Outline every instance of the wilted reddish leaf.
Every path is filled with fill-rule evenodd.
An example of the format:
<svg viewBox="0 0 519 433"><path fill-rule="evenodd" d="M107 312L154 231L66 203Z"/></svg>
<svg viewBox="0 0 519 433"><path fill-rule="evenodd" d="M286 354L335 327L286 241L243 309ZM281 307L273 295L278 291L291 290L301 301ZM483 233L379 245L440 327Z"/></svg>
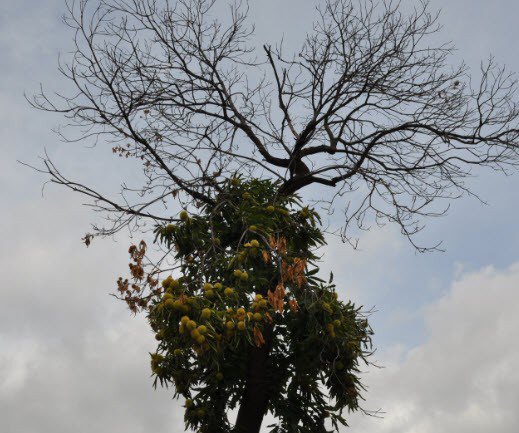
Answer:
<svg viewBox="0 0 519 433"><path fill-rule="evenodd" d="M254 340L257 347L260 347L265 344L265 341L262 332L257 328L259 327L255 327L253 328Z"/></svg>
<svg viewBox="0 0 519 433"><path fill-rule="evenodd" d="M293 271L293 281L298 285L296 286L301 287L306 281L305 273L306 265L306 261L305 259L295 258L294 260Z"/></svg>
<svg viewBox="0 0 519 433"><path fill-rule="evenodd" d="M286 237L285 239L282 235L281 237L279 237L277 244L277 249L280 253L285 254L287 250L286 245Z"/></svg>
<svg viewBox="0 0 519 433"><path fill-rule="evenodd" d="M284 286L282 282L279 282L274 291L268 291L268 300L271 305L276 311L283 312L284 308L284 298L286 294Z"/></svg>

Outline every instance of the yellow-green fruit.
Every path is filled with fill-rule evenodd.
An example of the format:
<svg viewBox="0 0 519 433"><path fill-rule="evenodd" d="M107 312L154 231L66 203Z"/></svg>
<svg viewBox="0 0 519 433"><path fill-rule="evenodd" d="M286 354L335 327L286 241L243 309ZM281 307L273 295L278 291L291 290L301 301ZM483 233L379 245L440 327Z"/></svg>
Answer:
<svg viewBox="0 0 519 433"><path fill-rule="evenodd" d="M192 330L190 334L193 339L197 339L200 335L201 337L200 331L199 333L198 329L193 329L195 330Z"/></svg>
<svg viewBox="0 0 519 433"><path fill-rule="evenodd" d="M256 311L257 310L259 306L257 302L253 302L251 305L251 309L254 311Z"/></svg>
<svg viewBox="0 0 519 433"><path fill-rule="evenodd" d="M251 243L249 242L248 242L244 244L244 247L248 248L251 247Z"/></svg>
<svg viewBox="0 0 519 433"><path fill-rule="evenodd" d="M212 310L208 308L204 308L201 313L201 318L205 320L209 319L211 317L212 311Z"/></svg>
<svg viewBox="0 0 519 433"><path fill-rule="evenodd" d="M250 227L249 225L249 230L255 232L257 230L257 226L253 225L251 225Z"/></svg>
<svg viewBox="0 0 519 433"><path fill-rule="evenodd" d="M206 282L203 286L203 290L205 291L213 289L213 285L210 283Z"/></svg>
<svg viewBox="0 0 519 433"><path fill-rule="evenodd" d="M198 409L196 412L197 417L199 418L203 418L205 415L205 410L203 409Z"/></svg>
<svg viewBox="0 0 519 433"><path fill-rule="evenodd" d="M164 307L170 308L174 308L175 306L175 302L179 302L177 301L172 301L174 300L170 298L166 300L164 304L166 306Z"/></svg>
<svg viewBox="0 0 519 433"><path fill-rule="evenodd" d="M182 355L182 350L177 348L177 349L174 350L174 354L175 356L179 356Z"/></svg>
<svg viewBox="0 0 519 433"><path fill-rule="evenodd" d="M163 297L164 302L165 301L169 299L173 299L173 296L169 293L165 293Z"/></svg>
<svg viewBox="0 0 519 433"><path fill-rule="evenodd" d="M242 198L246 200L250 199L251 198L251 194L247 192L246 192L242 194Z"/></svg>
<svg viewBox="0 0 519 433"><path fill-rule="evenodd" d="M184 325L180 325L179 330L179 334L183 334L185 333L185 329Z"/></svg>
<svg viewBox="0 0 519 433"><path fill-rule="evenodd" d="M246 312L244 308L238 308L236 313L237 313L238 316L242 316L246 314Z"/></svg>
<svg viewBox="0 0 519 433"><path fill-rule="evenodd" d="M181 288L181 285L179 281L177 280L172 280L169 285L169 289L175 291Z"/></svg>
<svg viewBox="0 0 519 433"><path fill-rule="evenodd" d="M201 335L199 335L196 339L197 343L201 345L202 344L206 341L206 340L205 336Z"/></svg>
<svg viewBox="0 0 519 433"><path fill-rule="evenodd" d="M246 326L244 321L239 321L237 324L237 329L241 331L245 330Z"/></svg>
<svg viewBox="0 0 519 433"><path fill-rule="evenodd" d="M204 325L199 325L197 329L200 334L203 335L207 333L207 327Z"/></svg>
<svg viewBox="0 0 519 433"><path fill-rule="evenodd" d="M266 210L271 213L275 211L275 207L271 205L270 205L268 206L267 206Z"/></svg>
<svg viewBox="0 0 519 433"><path fill-rule="evenodd" d="M323 301L322 306L323 310L327 311L328 313L332 313L333 311L331 307L328 303L324 302Z"/></svg>
<svg viewBox="0 0 519 433"><path fill-rule="evenodd" d="M161 330L160 331L156 333L155 338L155 339L159 341L163 339L164 337L164 332L165 331Z"/></svg>
<svg viewBox="0 0 519 433"><path fill-rule="evenodd" d="M180 321L183 325L186 325L190 320L191 319L187 316L183 316Z"/></svg>
<svg viewBox="0 0 519 433"><path fill-rule="evenodd" d="M214 294L213 290L209 290L205 292L205 295L207 298L211 298L215 295Z"/></svg>
<svg viewBox="0 0 519 433"><path fill-rule="evenodd" d="M242 271L238 269L235 269L233 273L234 277L240 278L242 274Z"/></svg>
<svg viewBox="0 0 519 433"><path fill-rule="evenodd" d="M255 294L255 300L257 301L259 301L264 298L263 297L261 294L257 294L256 296Z"/></svg>
<svg viewBox="0 0 519 433"><path fill-rule="evenodd" d="M225 296L231 297L234 293L234 289L233 289L229 287L227 287L224 291Z"/></svg>
<svg viewBox="0 0 519 433"><path fill-rule="evenodd" d="M263 318L262 314L260 313L254 313L253 318L256 321L261 321Z"/></svg>
<svg viewBox="0 0 519 433"><path fill-rule="evenodd" d="M341 321L337 319L338 320L334 320L333 323L333 325L336 327L340 327L341 325Z"/></svg>
<svg viewBox="0 0 519 433"><path fill-rule="evenodd" d="M223 377L223 373L219 372L218 371L215 375L216 380L219 381L223 380L224 376Z"/></svg>
<svg viewBox="0 0 519 433"><path fill-rule="evenodd" d="M240 278L241 280L246 281L248 278L248 273L244 271L244 272L241 273Z"/></svg>
<svg viewBox="0 0 519 433"><path fill-rule="evenodd" d="M184 210L180 212L179 216L182 221L187 221L189 219L189 215L187 211Z"/></svg>
<svg viewBox="0 0 519 433"><path fill-rule="evenodd" d="M172 233L174 231L175 227L176 226L172 224L168 224L167 226L166 224L165 231L168 233Z"/></svg>
<svg viewBox="0 0 519 433"><path fill-rule="evenodd" d="M334 300L335 298L337 301L338 297L338 293L334 292L333 293Z"/></svg>
<svg viewBox="0 0 519 433"><path fill-rule="evenodd" d="M197 306L197 299L194 297L189 297L188 299L187 297L186 303L195 307Z"/></svg>
<svg viewBox="0 0 519 433"><path fill-rule="evenodd" d="M237 178L232 178L231 181L231 185L236 186L238 186L240 184L240 180Z"/></svg>
<svg viewBox="0 0 519 433"><path fill-rule="evenodd" d="M197 326L196 322L192 320L191 320L187 322L186 327L189 331L194 330Z"/></svg>
<svg viewBox="0 0 519 433"><path fill-rule="evenodd" d="M254 239L252 241L251 239L250 245L255 248L259 247L259 245L260 245L258 240Z"/></svg>
<svg viewBox="0 0 519 433"><path fill-rule="evenodd" d="M175 300L173 306L175 310L179 310L183 309L183 304L180 300L176 300L176 302Z"/></svg>
<svg viewBox="0 0 519 433"><path fill-rule="evenodd" d="M215 283L213 287L214 287L215 290L221 290L223 287L224 286L220 283Z"/></svg>
<svg viewBox="0 0 519 433"><path fill-rule="evenodd" d="M226 322L226 327L229 331L230 330L234 329L234 322L230 321Z"/></svg>
<svg viewBox="0 0 519 433"><path fill-rule="evenodd" d="M157 374L161 373L160 364L164 359L165 358L161 355L157 354L152 354L151 356L151 360L150 362L152 371Z"/></svg>
<svg viewBox="0 0 519 433"><path fill-rule="evenodd" d="M267 307L267 301L264 299L263 299L259 301L259 307L264 309L265 308Z"/></svg>
<svg viewBox="0 0 519 433"><path fill-rule="evenodd" d="M186 408L190 408L193 407L193 401L191 399L187 399L185 402L185 406Z"/></svg>

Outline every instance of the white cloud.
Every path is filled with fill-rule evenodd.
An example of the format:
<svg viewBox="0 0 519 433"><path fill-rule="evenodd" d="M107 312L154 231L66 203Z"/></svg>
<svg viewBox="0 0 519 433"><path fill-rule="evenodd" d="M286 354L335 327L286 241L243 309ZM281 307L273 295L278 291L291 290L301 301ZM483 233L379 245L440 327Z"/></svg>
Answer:
<svg viewBox="0 0 519 433"><path fill-rule="evenodd" d="M519 348L515 343L519 326L519 262L502 271L489 267L473 273L463 275L453 283L450 292L426 309L425 317L429 333L428 340L403 355L401 350L385 357L386 368L369 372L365 379L370 386L366 406L372 409L381 407L386 413L384 419L354 416L351 423L352 430L384 433L483 432L507 433L515 430L519 424L519 395L517 391L519 387Z"/></svg>
<svg viewBox="0 0 519 433"><path fill-rule="evenodd" d="M63 190L52 189L45 199L23 204L3 215L3 223L0 227L0 237L3 241L0 256L3 274L0 309L0 432L5 433L26 433L75 432L79 433L123 431L129 433L183 431L183 411L177 402L171 402L172 391L152 390L148 352L153 351L156 343L144 317L132 318L124 304L107 296L114 290L116 277L127 272L127 242L96 241L87 249L79 241L91 213L80 205L79 198Z"/></svg>
<svg viewBox="0 0 519 433"><path fill-rule="evenodd" d="M88 250L80 245L78 227L89 217L67 193L49 195L40 205L36 225L32 210L22 206L8 215L2 236L6 240L0 254L1 261L9 271L5 275L0 310L0 415L5 433L123 431L128 433L182 431L182 408L170 399L170 391L153 391L146 352L153 350L154 341L144 320L128 317L124 307L107 297L116 276L126 270L126 244L96 241ZM516 390L519 385L519 374L514 370L519 363L519 350L512 344L519 325L518 309L519 263L503 272L490 267L471 274L461 272L448 293L425 310L428 335L427 341L408 351L396 346L381 360L388 368L370 371L365 378L370 386L366 406L370 409L382 408L388 413L383 420L354 416L351 420L352 431L391 433L430 433L438 431L509 433L519 421L515 411L519 401ZM402 241L393 233L379 232L381 239L366 239L364 252L352 252L339 243L330 245L326 253L330 268L339 270L338 281L347 281L347 268L352 267L357 275L367 274L367 281L359 280L359 287L368 287L370 278L385 279L398 259ZM15 238L8 236L7 227L34 227ZM59 209L60 219L55 218L55 209Z"/></svg>
<svg viewBox="0 0 519 433"><path fill-rule="evenodd" d="M0 181L3 204L0 226L2 283L0 290L0 427L1 433L180 432L183 428L181 407L170 399L171 391L152 390L147 355L155 343L144 320L129 317L124 307L107 297L117 275L126 271L126 243L96 242L88 250L78 243L93 214L81 210L79 197L50 188L45 200L40 200L41 177L15 164L16 158L35 163L45 144L66 162L65 173L99 182L105 189L114 182L110 174L132 169L112 161L98 152L95 157L80 147L54 146L55 138L47 130L61 120L32 110L22 98L23 90L34 91L41 79L51 91L66 86L55 71L56 53L70 45L70 34L58 25L63 0L40 2L26 0L2 4L0 46L5 53L0 86L0 150ZM448 295L427 310L429 339L409 352L395 346L385 359L386 369L369 372L368 409L381 407L389 413L384 420L353 417L351 431L390 433L469 432L513 432L519 423L515 409L519 406L516 338L519 271L517 265L501 273L491 268L459 278ZM404 315L416 310L401 286L402 273L408 275L404 241L394 229L366 233L358 253L337 242L332 242L326 251L324 268L333 269L342 295L370 306L375 302L390 314L401 314L385 301L395 293ZM470 215L471 231L486 230L489 219L506 234L498 251L516 250L505 213L497 211L483 220ZM493 207L500 196L510 214L514 190L505 191L492 177L482 177L479 186L487 188L483 197L494 197ZM456 36L464 37L466 48L472 46L477 59L481 58L480 45L497 32L480 32L477 24L479 38L465 28ZM267 10L258 7L265 32L272 27L272 19L283 21L278 2L268 0ZM503 35L492 44L508 60L511 26L502 25ZM460 236L450 215L441 237L456 237L462 245L469 238ZM502 1L500 19L514 20L514 1ZM450 272L446 265L426 263L437 272ZM286 27L287 38L294 38L295 29ZM481 22L489 21L486 14L481 14ZM386 320L386 333L393 333ZM458 217L466 224L466 213ZM453 256L457 260L471 260L461 256ZM450 27L460 28L456 19ZM460 6L455 1L445 6Z"/></svg>
<svg viewBox="0 0 519 433"><path fill-rule="evenodd" d="M334 280L338 285L337 289L342 298L356 301L368 306L384 292L391 290L390 283L397 285L401 280L398 266L399 256L404 246L405 242L395 226L387 226L382 229L374 227L369 231L363 232L359 238L359 247L355 250L348 244L343 243L339 236L327 236L327 245L321 250L322 261L319 265L321 269L321 277L327 279L331 270L334 275Z"/></svg>

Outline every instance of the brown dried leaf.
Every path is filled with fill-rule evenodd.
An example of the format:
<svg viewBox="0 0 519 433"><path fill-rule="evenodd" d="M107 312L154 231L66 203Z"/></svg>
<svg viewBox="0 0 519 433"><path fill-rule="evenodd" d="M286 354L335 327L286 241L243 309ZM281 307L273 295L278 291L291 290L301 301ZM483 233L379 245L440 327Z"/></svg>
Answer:
<svg viewBox="0 0 519 433"><path fill-rule="evenodd" d="M91 234L87 233L81 240L84 242L87 247L89 246L94 236Z"/></svg>
<svg viewBox="0 0 519 433"><path fill-rule="evenodd" d="M260 347L265 344L265 341L262 333L256 326L253 328L254 340L257 347Z"/></svg>
<svg viewBox="0 0 519 433"><path fill-rule="evenodd" d="M282 236L278 238L277 245L277 249L281 254L285 254L287 250L286 245L286 238Z"/></svg>
<svg viewBox="0 0 519 433"><path fill-rule="evenodd" d="M283 312L284 308L284 299L286 292L284 286L282 282L279 282L274 291L269 291L267 297L268 295L268 300L275 311Z"/></svg>
<svg viewBox="0 0 519 433"><path fill-rule="evenodd" d="M296 313L299 309L297 301L294 299L293 299L289 301L289 306L290 310L294 313Z"/></svg>
<svg viewBox="0 0 519 433"><path fill-rule="evenodd" d="M305 259L295 258L294 261L293 270L292 281L297 284L298 287L301 287L306 281L305 271L306 267L306 261Z"/></svg>

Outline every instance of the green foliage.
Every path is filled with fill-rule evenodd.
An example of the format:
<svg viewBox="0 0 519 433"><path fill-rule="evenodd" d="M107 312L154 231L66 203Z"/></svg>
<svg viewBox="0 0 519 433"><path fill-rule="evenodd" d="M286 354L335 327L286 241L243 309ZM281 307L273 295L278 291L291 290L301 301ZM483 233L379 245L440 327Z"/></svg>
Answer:
<svg viewBox="0 0 519 433"><path fill-rule="evenodd" d="M317 277L315 249L324 244L319 217L314 210L302 206L297 197L277 196L278 184L264 180L243 181L233 177L216 199L214 206L205 206L198 216L182 211L179 225L157 226L155 240L174 250L182 274L175 280L171 275L162 281L162 286L153 291L147 307L149 320L158 341L156 353L151 354L151 365L156 385L174 386L176 396L184 396L186 427L202 433L222 433L232 431L226 412L240 403L245 391L247 356L251 347L264 345L264 332L267 327L274 330L267 376L271 398L268 408L280 421L271 427L271 432L324 432L324 420L328 419L335 430L345 422L343 410L357 410L362 387L357 376L360 361L367 360L371 331L366 320L353 304L338 301L334 285Z"/></svg>

